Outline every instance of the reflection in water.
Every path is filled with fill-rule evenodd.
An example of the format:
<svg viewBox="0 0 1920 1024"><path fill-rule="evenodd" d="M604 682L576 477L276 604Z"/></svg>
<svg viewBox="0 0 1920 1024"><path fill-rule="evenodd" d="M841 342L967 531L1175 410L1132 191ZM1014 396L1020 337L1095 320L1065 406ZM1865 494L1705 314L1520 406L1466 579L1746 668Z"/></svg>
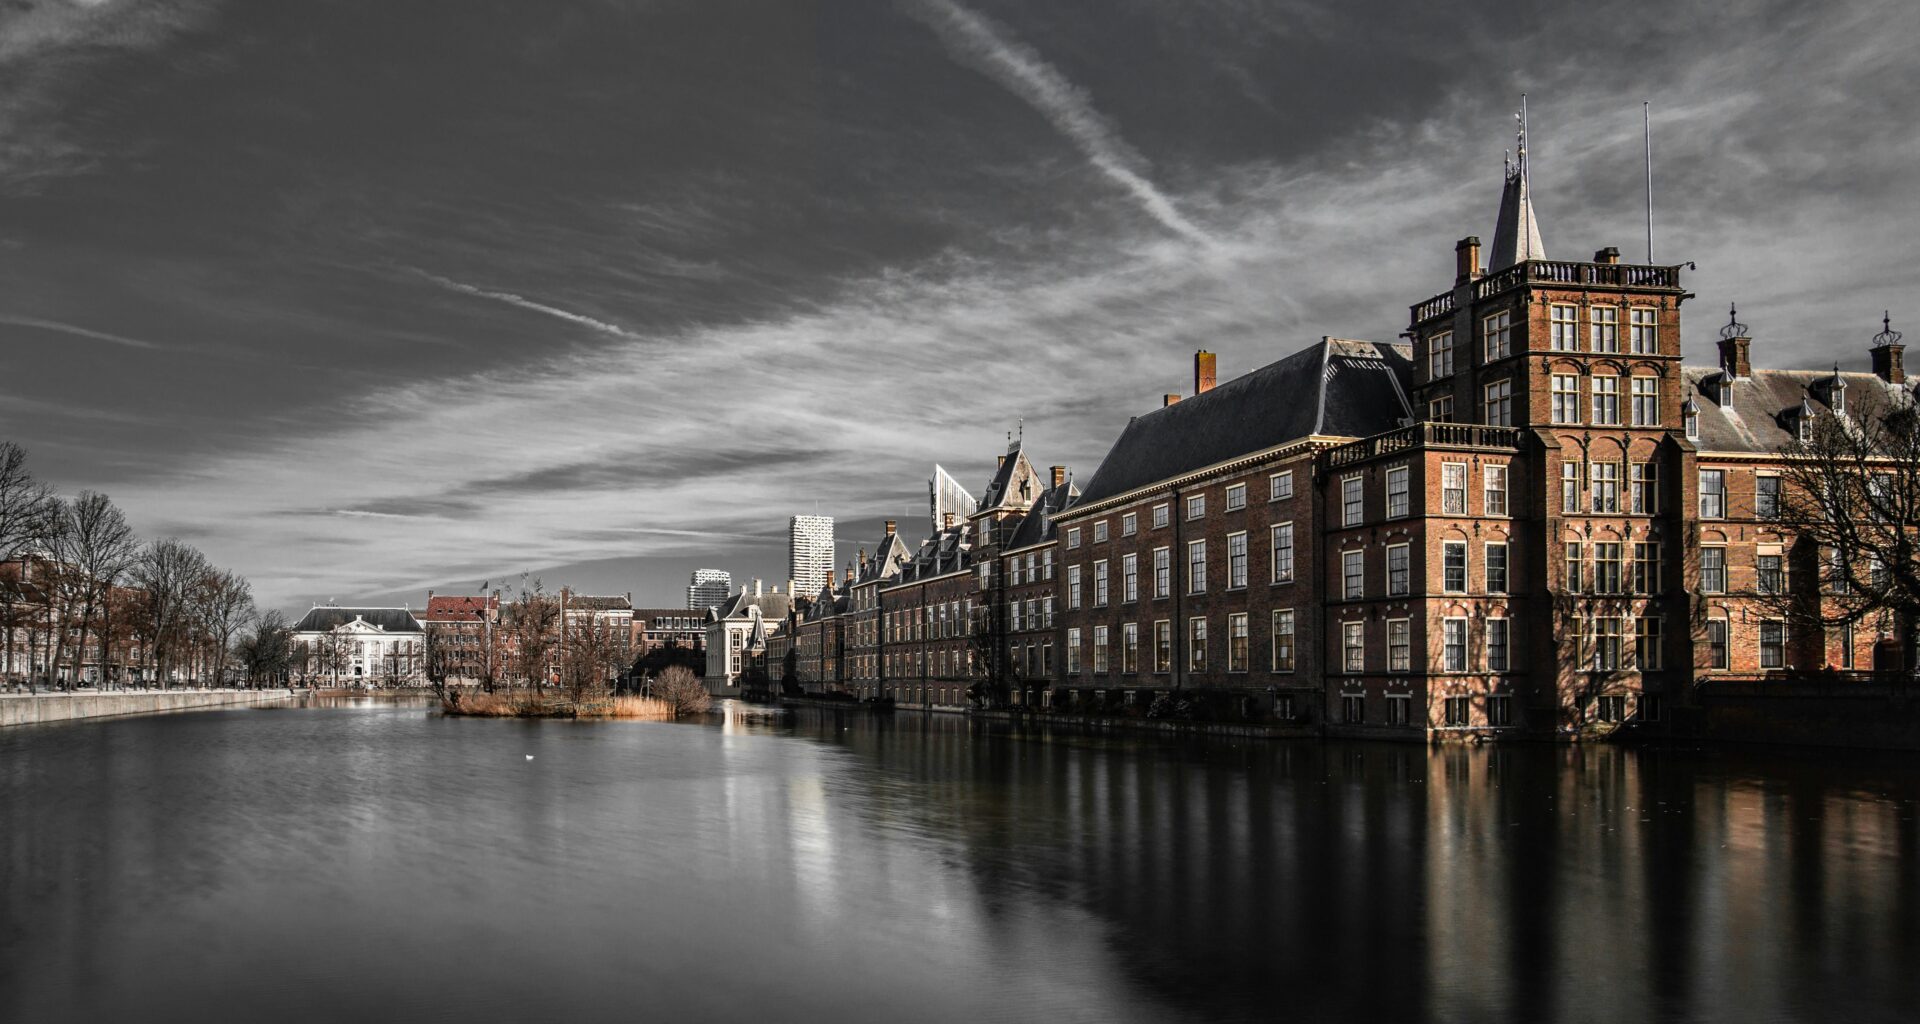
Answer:
<svg viewBox="0 0 1920 1024"><path fill-rule="evenodd" d="M1533 747L1429 750L1391 745L1131 740L1038 732L941 716L733 712L703 724L467 721L394 706L219 712L0 732L0 1020L624 1020L835 1019L850 1020L1909 1020L1920 953L1920 788L1911 758Z"/></svg>

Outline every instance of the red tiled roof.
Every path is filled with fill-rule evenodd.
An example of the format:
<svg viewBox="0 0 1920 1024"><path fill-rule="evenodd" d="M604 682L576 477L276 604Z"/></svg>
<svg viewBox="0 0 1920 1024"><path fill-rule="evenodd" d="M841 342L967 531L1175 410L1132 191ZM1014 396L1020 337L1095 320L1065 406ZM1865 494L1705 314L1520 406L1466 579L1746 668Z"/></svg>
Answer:
<svg viewBox="0 0 1920 1024"><path fill-rule="evenodd" d="M482 620L489 610L497 607L493 598L486 596L437 595L430 597L426 611L422 616L423 620L439 621Z"/></svg>

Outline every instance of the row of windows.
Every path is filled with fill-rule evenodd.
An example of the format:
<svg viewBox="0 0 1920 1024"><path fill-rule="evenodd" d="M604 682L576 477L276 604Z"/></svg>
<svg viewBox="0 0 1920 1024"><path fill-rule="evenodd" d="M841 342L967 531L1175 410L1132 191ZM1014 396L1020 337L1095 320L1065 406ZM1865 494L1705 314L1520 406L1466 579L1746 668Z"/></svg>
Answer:
<svg viewBox="0 0 1920 1024"><path fill-rule="evenodd" d="M1552 424L1577 425L1583 423L1583 410L1587 415L1585 422L1598 426L1621 426L1623 409L1620 375L1602 374L1589 377L1588 394L1589 402L1582 406L1580 376L1573 374L1552 374L1550 380L1550 415ZM1660 378L1651 376L1636 376L1627 378L1628 387L1625 425L1640 427L1658 427L1662 423Z"/></svg>
<svg viewBox="0 0 1920 1024"><path fill-rule="evenodd" d="M1067 566L1067 608L1076 610L1085 606L1089 586L1092 607L1107 607L1111 602L1110 559L1096 559L1088 566L1078 564ZM1292 522L1272 525L1268 530L1270 583L1292 582L1295 562L1294 529ZM1226 536L1226 590L1242 589L1248 585L1252 552L1247 531L1238 532ZM1202 539L1187 542L1186 594L1206 594L1209 583L1208 541ZM1150 551L1150 579L1145 581L1154 600L1171 597L1171 547L1162 546ZM1142 587L1140 554L1128 553L1121 556L1119 574L1120 604L1130 604L1140 600Z"/></svg>
<svg viewBox="0 0 1920 1024"><path fill-rule="evenodd" d="M1659 542L1635 542L1630 545L1606 541L1590 543L1573 541L1565 543L1564 554L1566 589L1573 593L1654 595L1662 592L1664 584L1664 550Z"/></svg>
<svg viewBox="0 0 1920 1024"><path fill-rule="evenodd" d="M1445 541L1442 545L1441 593L1463 594L1468 591L1468 541ZM1386 548L1384 584L1386 597L1411 595L1411 544L1390 544ZM1509 548L1506 542L1488 542L1483 545L1483 574L1484 592L1491 594L1507 594L1509 585ZM1341 552L1342 581L1341 596L1348 601L1366 598L1366 550L1362 548Z"/></svg>
<svg viewBox="0 0 1920 1024"><path fill-rule="evenodd" d="M1468 516L1469 466L1462 462L1441 463L1441 487L1439 515ZM1503 463L1487 463L1481 467L1482 514L1489 516L1508 516L1508 466ZM1411 515L1411 466L1402 464L1386 468L1385 518L1391 520ZM1364 477L1358 473L1341 479L1341 524L1348 527L1363 525L1366 520Z"/></svg>
<svg viewBox="0 0 1920 1024"><path fill-rule="evenodd" d="M1085 667L1096 674L1141 672L1170 673L1174 664L1172 619L1157 619L1150 623L1128 622L1120 624L1117 637L1109 624L1094 625L1088 632L1077 626L1067 629L1065 672L1080 675ZM1295 612L1291 609L1274 609L1271 614L1266 663L1270 671L1283 673L1294 672L1296 661ZM1229 672L1248 672L1252 655L1249 613L1239 612L1226 615L1225 669ZM1188 618L1186 638L1186 669L1191 672L1206 672L1210 661L1208 616ZM1141 626L1149 626L1148 650L1141 652ZM1083 651L1083 638L1091 639Z"/></svg>
<svg viewBox="0 0 1920 1024"><path fill-rule="evenodd" d="M1621 354L1621 311L1618 305L1593 304L1587 307L1587 351L1598 354ZM1481 338L1484 361L1491 362L1508 357L1514 353L1515 328L1510 311L1502 310L1481 318ZM1578 306L1568 303L1553 303L1549 311L1549 344L1554 351L1582 351ZM1628 346L1632 354L1658 354L1658 308L1633 305L1628 312ZM1426 341L1429 379L1436 380L1451 376L1455 369L1455 347L1453 331L1443 331L1430 336Z"/></svg>
<svg viewBox="0 0 1920 1024"><path fill-rule="evenodd" d="M1589 513L1610 514L1656 515L1662 511L1658 463L1570 462L1561 463L1560 510L1562 514L1573 515ZM1625 476L1625 491L1622 495L1623 472Z"/></svg>
<svg viewBox="0 0 1920 1024"><path fill-rule="evenodd" d="M1268 476L1268 502L1290 499L1294 493L1294 471L1286 470ZM1227 512L1243 510L1248 503L1248 484L1235 482L1224 489L1224 505ZM1202 519L1207 515L1207 498L1205 494L1191 494L1184 499L1184 517L1190 521ZM1160 529L1169 526L1169 504L1161 503L1150 507L1151 528ZM1120 536L1135 536L1139 532L1138 512L1126 512L1119 517ZM1103 543L1110 539L1108 519L1092 523L1092 542ZM1066 529L1066 547L1071 550L1082 546L1082 526L1073 526Z"/></svg>
<svg viewBox="0 0 1920 1024"><path fill-rule="evenodd" d="M1438 662L1432 666L1436 671L1452 673L1475 671L1506 672L1512 667L1510 620L1499 617L1484 619L1478 659L1469 650L1469 619L1450 616L1441 620L1441 643ZM1369 624L1365 621L1340 622L1340 671L1357 674L1368 671L1367 662ZM1385 672L1411 672L1413 667L1410 618L1385 619Z"/></svg>

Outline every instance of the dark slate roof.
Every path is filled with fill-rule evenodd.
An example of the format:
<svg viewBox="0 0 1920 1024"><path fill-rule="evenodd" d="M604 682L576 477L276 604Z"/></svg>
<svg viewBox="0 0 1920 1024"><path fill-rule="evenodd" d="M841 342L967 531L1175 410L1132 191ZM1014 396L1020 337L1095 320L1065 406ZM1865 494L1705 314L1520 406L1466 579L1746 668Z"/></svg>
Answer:
<svg viewBox="0 0 1920 1024"><path fill-rule="evenodd" d="M859 571L858 582L866 582L878 579L883 580L897 575L912 557L903 538L897 532L884 535L874 555Z"/></svg>
<svg viewBox="0 0 1920 1024"><path fill-rule="evenodd" d="M1069 480L1056 487L1051 487L1043 492L1003 546L1008 550L1021 548L1051 540L1057 532L1053 524L1053 516L1071 505L1080 496L1077 487Z"/></svg>
<svg viewBox="0 0 1920 1024"><path fill-rule="evenodd" d="M718 619L748 617L750 608L757 606L765 618L785 618L791 606L790 594L782 593L764 593L757 595L750 593L734 593L715 610Z"/></svg>
<svg viewBox="0 0 1920 1024"><path fill-rule="evenodd" d="M1734 379L1732 409L1720 408L1717 389L1724 371L1715 367L1683 367L1682 375L1687 388L1684 397L1691 397L1699 414L1699 437L1694 443L1701 451L1759 453L1779 451L1793 440L1803 403L1819 415L1831 415L1831 383L1837 375L1834 370L1798 370L1754 369L1749 379ZM1875 416L1900 389L1866 372L1839 372L1837 377L1845 383L1846 405L1850 417Z"/></svg>
<svg viewBox="0 0 1920 1024"><path fill-rule="evenodd" d="M632 610L631 598L624 596L568 595L565 601L566 607L570 610Z"/></svg>
<svg viewBox="0 0 1920 1024"><path fill-rule="evenodd" d="M293 632L327 632L360 618L387 632L420 632L424 629L409 610L398 608L358 608L331 606L314 606L293 628Z"/></svg>
<svg viewBox="0 0 1920 1024"><path fill-rule="evenodd" d="M1364 437L1394 429L1412 417L1406 389L1411 377L1411 348L1405 345L1327 338L1285 358L1175 404L1132 418L1086 486L1079 504L1100 501L1160 481L1315 435Z"/></svg>

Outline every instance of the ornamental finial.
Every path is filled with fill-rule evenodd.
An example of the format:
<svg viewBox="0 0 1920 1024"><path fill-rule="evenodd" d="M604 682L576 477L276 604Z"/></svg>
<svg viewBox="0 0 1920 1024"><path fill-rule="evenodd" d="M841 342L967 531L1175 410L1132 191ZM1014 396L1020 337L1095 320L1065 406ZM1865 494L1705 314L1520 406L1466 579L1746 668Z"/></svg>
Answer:
<svg viewBox="0 0 1920 1024"><path fill-rule="evenodd" d="M1873 347L1883 347L1900 344L1903 334L1892 329L1890 325L1890 311L1883 311L1883 331L1873 337Z"/></svg>
<svg viewBox="0 0 1920 1024"><path fill-rule="evenodd" d="M1729 323L1721 329L1720 335L1724 340L1749 336L1749 327L1737 320L1737 308L1730 302L1729 315Z"/></svg>

